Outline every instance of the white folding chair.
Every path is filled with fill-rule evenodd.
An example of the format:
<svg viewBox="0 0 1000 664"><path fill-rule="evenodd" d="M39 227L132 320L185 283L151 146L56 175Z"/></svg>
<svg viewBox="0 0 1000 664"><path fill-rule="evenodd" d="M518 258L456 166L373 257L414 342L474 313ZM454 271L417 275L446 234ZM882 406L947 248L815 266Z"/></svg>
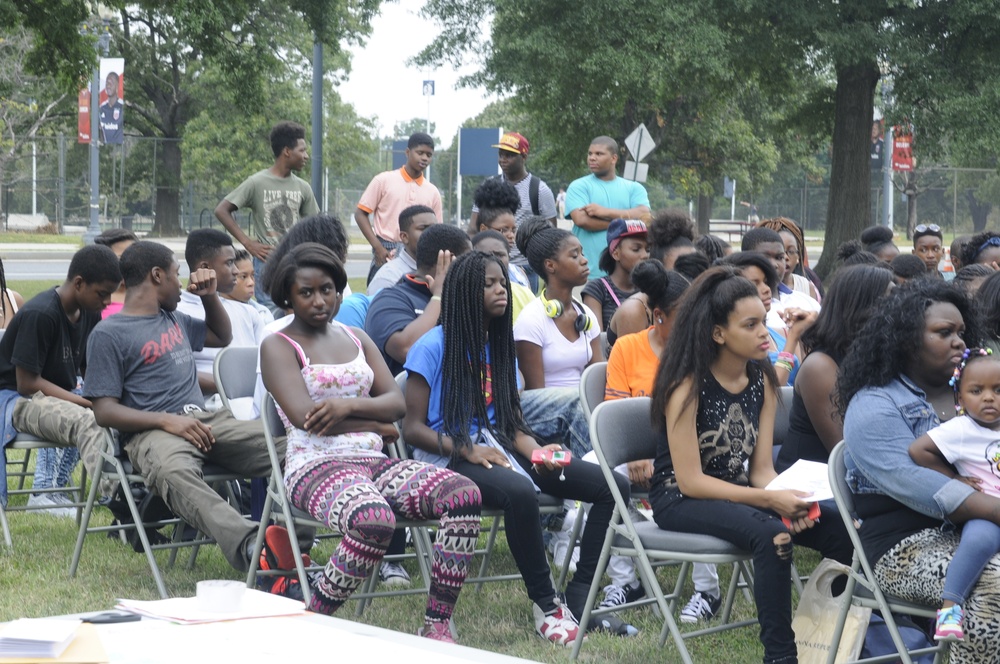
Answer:
<svg viewBox="0 0 1000 664"><path fill-rule="evenodd" d="M619 490L613 474L618 465L635 460L655 458L660 436L650 425L650 399L645 397L605 401L596 407L591 417L591 441L606 481L614 496L615 508L580 624L587 624L592 616L623 608L593 608L611 555L629 556L635 559L637 571L646 592L646 598L623 606L656 605L665 620L660 636L660 646L664 644L668 635L672 636L682 661L691 664L691 659L685 644L685 639L754 624L756 620L729 622L740 575L751 585L752 577L747 566L750 554L721 539L712 536L662 530L652 521L635 522L630 515L628 503ZM734 571L721 612L719 625L681 634L673 615L673 609L681 595L690 564L695 562L720 564L735 563ZM675 587L669 595L665 595L655 575L654 565L679 562L681 567ZM583 643L583 629L573 645L572 659L578 656Z"/></svg>
<svg viewBox="0 0 1000 664"><path fill-rule="evenodd" d="M856 660L855 664L870 664L901 661L905 664L912 664L914 658L934 652L934 663L938 664L951 645L946 641L938 642L935 646L910 651L904 643L892 613L935 619L937 607L916 604L886 594L879 586L861 540L855 518L856 513L853 494L846 481L845 442L841 440L831 453L828 462L828 471L830 483L839 512L854 547L854 554L846 588L842 595L841 608L835 628L828 664L834 663L849 610L852 604L876 610L881 613L897 651L893 654Z"/></svg>

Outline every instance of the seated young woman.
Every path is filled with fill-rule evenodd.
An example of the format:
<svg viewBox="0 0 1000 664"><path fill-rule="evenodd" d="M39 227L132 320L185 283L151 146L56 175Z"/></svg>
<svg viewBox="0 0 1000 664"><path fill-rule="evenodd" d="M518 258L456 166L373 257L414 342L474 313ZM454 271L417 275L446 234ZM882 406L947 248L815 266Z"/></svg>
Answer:
<svg viewBox="0 0 1000 664"><path fill-rule="evenodd" d="M276 402L287 432L284 478L286 493L293 504L343 534L323 573L314 579L309 610L332 615L379 565L394 534L396 514L412 519L439 519L432 555L432 579L420 635L452 643L449 622L475 548L479 532L481 495L473 482L459 474L420 461L389 458L383 453L384 440L396 437L394 421L404 415L405 401L376 346L362 330L333 322L348 278L340 261L329 249L313 242L291 248L274 270L270 293L276 304L294 313L288 326L265 339L261 347L261 366L264 383Z"/></svg>
<svg viewBox="0 0 1000 664"><path fill-rule="evenodd" d="M655 461L651 493L655 521L662 529L715 536L751 553L754 565L754 593L765 663L793 663L797 661L795 638L791 625L791 565L793 540L846 563L851 560L852 548L841 519L826 513L818 522L807 517L810 506L802 492L764 490L777 475L772 464L772 437L778 396L776 372L768 360L769 334L765 326L766 312L757 288L730 265L710 269L694 282L682 301L656 378L651 409L652 424L665 433Z"/></svg>
<svg viewBox="0 0 1000 664"><path fill-rule="evenodd" d="M415 457L453 470L475 481L482 493L485 506L504 511L507 541L532 603L537 634L559 645L570 645L580 629L574 616L582 614L614 507L613 495L598 467L575 459L561 468L551 461L532 463L532 454L539 450L563 450L560 444L541 445L521 415L508 283L502 264L494 257L475 250L453 261L444 284L440 325L426 334L410 349L405 365L408 374L403 432L407 443L415 448ZM576 572L566 589L566 605L557 600L543 546L537 492L594 503L581 542L581 554ZM588 627L626 636L637 632L612 613L597 618ZM619 489L628 496L628 484L624 477L617 477Z"/></svg>
<svg viewBox="0 0 1000 664"><path fill-rule="evenodd" d="M844 419L846 479L854 495L860 537L883 592L925 606L938 606L945 586L945 578L960 541L955 529L976 518L1000 525L1000 500L961 480L916 464L908 453L913 441L957 414L951 380L967 346L978 346L983 336L975 310L963 293L941 280L924 278L897 288L879 303L877 315L870 317L841 363L837 382L838 404ZM953 644L949 654L951 664L968 664L995 661L1000 648L1000 630L995 629L1000 613L1000 556L992 556L965 602L964 640Z"/></svg>
<svg viewBox="0 0 1000 664"><path fill-rule="evenodd" d="M796 375L788 431L775 464L780 473L799 459L826 462L832 449L843 437L842 421L834 403L835 386L838 368L852 343L880 301L894 286L892 272L884 267L860 265L840 269L835 275L815 324L801 335L801 344L806 354Z"/></svg>
<svg viewBox="0 0 1000 664"><path fill-rule="evenodd" d="M799 366L801 353L799 342L802 334L815 323L817 312L788 307L782 313L782 319L788 327L784 331L768 325L769 343L768 357L775 368L778 386L793 385ZM771 259L764 254L754 251L736 252L719 262L735 267L741 275L754 284L766 311L770 311L772 303L772 294L777 290L778 276Z"/></svg>
<svg viewBox="0 0 1000 664"><path fill-rule="evenodd" d="M602 252L599 259L599 266L607 276L589 281L583 288L583 303L596 313L599 330L605 330L614 314L624 301L636 292L631 275L634 267L649 256L647 244L647 227L642 221L636 220L614 219L609 225L607 231L607 246Z"/></svg>
<svg viewBox="0 0 1000 664"><path fill-rule="evenodd" d="M496 256L507 268L512 297L511 304L514 322L516 321L524 307L536 298L535 294L526 286L522 285L516 281L511 268L517 267L510 264L510 245L506 237L496 230L484 230L472 236L471 240L473 249Z"/></svg>

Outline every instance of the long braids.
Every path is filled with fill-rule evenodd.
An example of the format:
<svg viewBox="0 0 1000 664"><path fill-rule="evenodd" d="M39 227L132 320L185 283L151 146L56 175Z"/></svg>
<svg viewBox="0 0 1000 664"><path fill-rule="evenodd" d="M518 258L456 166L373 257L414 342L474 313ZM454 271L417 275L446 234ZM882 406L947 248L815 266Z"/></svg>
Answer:
<svg viewBox="0 0 1000 664"><path fill-rule="evenodd" d="M499 266L506 279L506 270L497 257L478 251L472 251L457 258L449 268L443 287L441 312L439 322L443 327L444 344L442 400L443 432L452 438L455 455L459 449L479 442L471 438L470 429L473 420L483 429L488 429L504 447L513 450L516 433L522 431L529 433L523 422L517 388L515 344L513 337L512 309L508 306L503 316L491 320L484 336L484 293L487 265L491 262ZM490 390L495 414L495 424L488 419L485 388ZM490 350L489 367L490 384L486 384L486 360L484 350L488 341ZM509 282L506 282L508 302L512 302Z"/></svg>

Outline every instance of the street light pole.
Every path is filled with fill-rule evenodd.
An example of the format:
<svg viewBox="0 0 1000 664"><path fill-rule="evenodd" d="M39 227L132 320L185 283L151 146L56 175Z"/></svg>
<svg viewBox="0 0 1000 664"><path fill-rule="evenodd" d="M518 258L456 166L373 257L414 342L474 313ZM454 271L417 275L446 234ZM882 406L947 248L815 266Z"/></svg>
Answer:
<svg viewBox="0 0 1000 664"><path fill-rule="evenodd" d="M90 114L91 127L90 136L90 169L91 191L89 207L90 217L88 228L83 237L85 244L93 244L95 239L101 232L99 220L100 205L99 182L99 130L100 56L93 70L91 86L90 105L91 109ZM107 55L110 38L106 25L101 25L96 28L99 32L96 46L99 56Z"/></svg>

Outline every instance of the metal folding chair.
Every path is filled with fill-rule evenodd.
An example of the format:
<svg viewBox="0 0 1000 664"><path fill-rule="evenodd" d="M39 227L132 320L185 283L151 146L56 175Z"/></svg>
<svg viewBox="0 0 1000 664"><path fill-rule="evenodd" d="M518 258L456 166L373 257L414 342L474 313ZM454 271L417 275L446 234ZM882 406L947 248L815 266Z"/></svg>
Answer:
<svg viewBox="0 0 1000 664"><path fill-rule="evenodd" d="M580 388L580 397L581 404L588 419L596 406L604 400L608 362L599 362L586 367L581 377Z"/></svg>
<svg viewBox="0 0 1000 664"><path fill-rule="evenodd" d="M934 663L938 664L951 645L946 641L938 642L935 646L910 651L904 643L893 615L895 613L934 619L937 607L915 604L884 593L877 582L862 543L855 520L856 513L853 494L846 482L845 442L840 441L831 453L828 462L828 475L838 509L854 548L853 560L846 588L842 596L841 608L835 628L828 664L834 664L834 662L851 604L876 610L881 613L897 651L893 654L856 660L855 664L872 664L902 660L903 664L912 664L914 658L934 652Z"/></svg>
<svg viewBox="0 0 1000 664"><path fill-rule="evenodd" d="M652 521L635 522L630 515L628 503L619 490L612 474L618 465L635 460L655 458L659 437L649 424L650 402L648 397L604 401L596 407L591 416L591 441L605 478L615 498L615 508L580 624L586 625L592 616L623 608L593 609L610 556L615 555L634 557L641 582L646 590L646 598L623 606L656 605L665 621L660 636L660 646L665 643L668 635L672 636L682 661L691 664L691 659L685 644L685 639L754 624L756 620L729 622L740 575L751 585L753 578L748 569L750 554L721 539L712 536L662 530ZM718 625L682 634L673 616L673 609L681 595L690 564L695 562L723 564L735 563L734 573L726 594ZM655 575L654 565L680 563L681 567L674 589L668 596L664 594ZM584 634L582 629L573 646L572 659L579 656Z"/></svg>

